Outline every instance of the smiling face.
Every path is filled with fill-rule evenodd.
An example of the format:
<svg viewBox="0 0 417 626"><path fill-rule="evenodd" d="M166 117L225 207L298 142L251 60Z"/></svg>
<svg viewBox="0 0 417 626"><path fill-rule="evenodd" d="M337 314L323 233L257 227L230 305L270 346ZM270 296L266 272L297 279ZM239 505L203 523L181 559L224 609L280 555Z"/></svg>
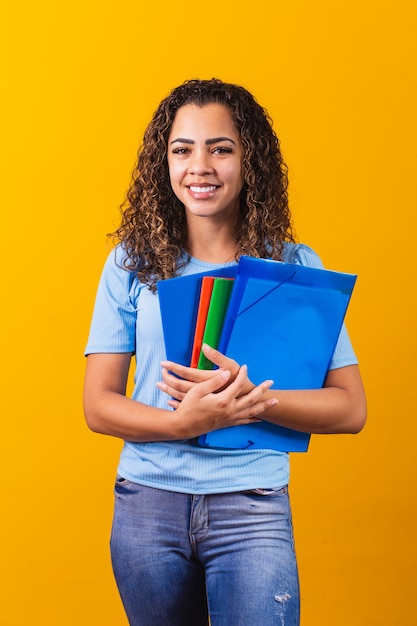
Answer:
<svg viewBox="0 0 417 626"><path fill-rule="evenodd" d="M239 210L239 197L243 184L242 162L243 150L240 138L227 107L216 103L212 103L200 107L193 104L187 104L178 109L171 130L168 142L168 162L171 186L176 196L184 206L188 220L197 217L235 220Z"/></svg>

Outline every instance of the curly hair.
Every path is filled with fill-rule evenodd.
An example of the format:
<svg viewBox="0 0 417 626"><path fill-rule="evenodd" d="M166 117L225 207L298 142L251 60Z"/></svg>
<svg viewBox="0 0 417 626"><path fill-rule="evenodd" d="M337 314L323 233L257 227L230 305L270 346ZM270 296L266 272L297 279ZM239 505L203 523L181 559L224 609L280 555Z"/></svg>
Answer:
<svg viewBox="0 0 417 626"><path fill-rule="evenodd" d="M189 261L187 246L187 227L184 206L174 194L170 182L167 156L168 140L177 110L187 104L194 104L201 107L213 103L222 104L229 109L243 146L243 159L242 163L244 182L240 198L241 226L236 235L237 253L236 260L243 254L255 257L266 257L282 261L283 241L294 241L287 191L288 186L287 169L281 154L279 140L272 127L272 121L267 112L245 88L213 78L209 80L190 80L175 88L160 104L147 128L139 151L137 164L133 171L131 185L121 206L122 220L119 228L111 235L123 246L126 256L123 267L137 273L139 280L155 291L157 281L175 276L180 268Z"/></svg>

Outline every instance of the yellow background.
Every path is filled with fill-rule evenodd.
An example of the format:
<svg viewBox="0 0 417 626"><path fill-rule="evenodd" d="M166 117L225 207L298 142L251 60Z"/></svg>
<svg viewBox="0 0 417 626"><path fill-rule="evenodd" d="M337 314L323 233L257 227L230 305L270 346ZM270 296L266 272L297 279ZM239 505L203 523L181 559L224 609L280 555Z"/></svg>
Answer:
<svg viewBox="0 0 417 626"><path fill-rule="evenodd" d="M189 77L217 77L245 85L271 113L290 169L290 196L299 239L317 249L328 268L359 274L348 317L348 327L360 360L369 402L369 422L360 436L314 436L308 455L293 455L291 486L302 589L302 626L409 626L415 623L416 510L415 463L417 402L416 361L416 179L417 151L416 40L417 12L415 0L378 1L290 0L190 2L127 0L24 1L4 4L1 12L2 70L1 261L2 447L0 456L2 483L0 530L0 626L126 626L111 571L108 550L112 505L112 484L121 442L90 433L84 424L81 403L85 345L98 277L109 248L105 236L115 226L142 133L157 104L171 88Z"/></svg>

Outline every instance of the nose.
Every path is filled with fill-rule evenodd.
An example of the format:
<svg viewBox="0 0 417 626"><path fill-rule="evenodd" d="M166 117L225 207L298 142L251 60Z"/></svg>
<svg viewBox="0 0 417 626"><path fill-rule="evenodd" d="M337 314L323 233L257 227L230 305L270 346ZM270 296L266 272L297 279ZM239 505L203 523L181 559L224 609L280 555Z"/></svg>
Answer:
<svg viewBox="0 0 417 626"><path fill-rule="evenodd" d="M191 159L189 163L189 170L191 174L199 175L203 175L208 173L212 173L214 169L210 158L210 154L205 150L195 150L192 155Z"/></svg>

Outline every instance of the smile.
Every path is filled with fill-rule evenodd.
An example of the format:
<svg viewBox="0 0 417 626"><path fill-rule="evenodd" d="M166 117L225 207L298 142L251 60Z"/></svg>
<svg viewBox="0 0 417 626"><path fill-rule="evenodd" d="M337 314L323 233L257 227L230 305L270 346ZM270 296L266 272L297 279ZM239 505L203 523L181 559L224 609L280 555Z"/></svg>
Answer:
<svg viewBox="0 0 417 626"><path fill-rule="evenodd" d="M214 192L217 188L218 187L214 185L206 186L198 186L190 185L189 188L193 193L207 193Z"/></svg>

